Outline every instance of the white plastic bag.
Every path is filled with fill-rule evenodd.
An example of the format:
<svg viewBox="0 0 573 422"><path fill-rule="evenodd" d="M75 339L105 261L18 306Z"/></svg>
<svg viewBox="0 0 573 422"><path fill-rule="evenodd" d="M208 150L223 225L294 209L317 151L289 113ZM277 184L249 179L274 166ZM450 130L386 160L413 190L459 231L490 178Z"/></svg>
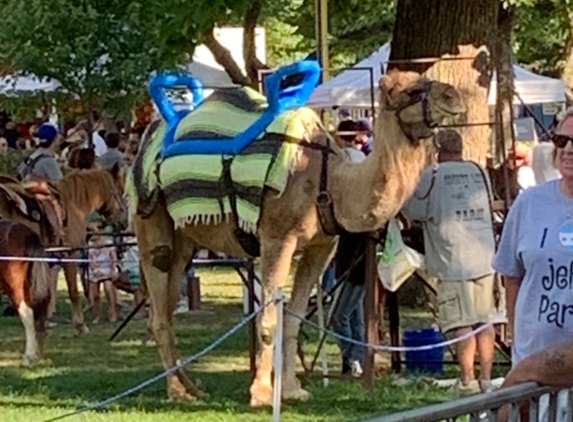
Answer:
<svg viewBox="0 0 573 422"><path fill-rule="evenodd" d="M394 292L418 269L424 269L424 257L416 251L410 248L403 243L399 223L395 218L389 222L386 246L378 262L378 274L384 287L388 290Z"/></svg>

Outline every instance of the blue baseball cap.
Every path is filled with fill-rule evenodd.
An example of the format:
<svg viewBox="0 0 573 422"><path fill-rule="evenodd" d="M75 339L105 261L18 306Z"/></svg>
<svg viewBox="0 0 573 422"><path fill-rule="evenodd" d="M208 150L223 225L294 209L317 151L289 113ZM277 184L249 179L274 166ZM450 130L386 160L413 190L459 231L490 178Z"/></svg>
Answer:
<svg viewBox="0 0 573 422"><path fill-rule="evenodd" d="M57 129L53 126L48 124L43 124L38 130L37 134L39 139L40 139L40 143L44 143L41 141L52 142L55 140L58 135L58 133Z"/></svg>

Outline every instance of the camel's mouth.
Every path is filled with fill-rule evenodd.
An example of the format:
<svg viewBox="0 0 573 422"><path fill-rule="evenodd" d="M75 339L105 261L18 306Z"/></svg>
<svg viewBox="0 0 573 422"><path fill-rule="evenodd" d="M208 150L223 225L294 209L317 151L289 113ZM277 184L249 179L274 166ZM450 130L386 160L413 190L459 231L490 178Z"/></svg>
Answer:
<svg viewBox="0 0 573 422"><path fill-rule="evenodd" d="M449 126L456 126L465 125L467 122L467 114L465 108L461 108L457 110L438 108L438 113L440 117L438 122L438 127L442 128Z"/></svg>

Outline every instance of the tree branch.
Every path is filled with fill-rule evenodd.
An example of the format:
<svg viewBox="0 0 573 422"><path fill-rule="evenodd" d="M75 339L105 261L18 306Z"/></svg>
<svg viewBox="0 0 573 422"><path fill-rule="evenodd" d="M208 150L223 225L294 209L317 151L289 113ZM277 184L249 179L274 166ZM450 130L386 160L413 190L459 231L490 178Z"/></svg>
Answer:
<svg viewBox="0 0 573 422"><path fill-rule="evenodd" d="M255 32L262 7L260 0L254 0L246 11L243 26L243 55L246 71L249 79L255 83L258 83L259 76L258 74L258 70L263 69L269 69L256 57L256 51Z"/></svg>
<svg viewBox="0 0 573 422"><path fill-rule="evenodd" d="M242 71L232 56L229 50L216 40L212 30L205 35L204 44L212 53L217 63L219 63L225 70L234 84L253 86L254 85L250 79L244 75Z"/></svg>

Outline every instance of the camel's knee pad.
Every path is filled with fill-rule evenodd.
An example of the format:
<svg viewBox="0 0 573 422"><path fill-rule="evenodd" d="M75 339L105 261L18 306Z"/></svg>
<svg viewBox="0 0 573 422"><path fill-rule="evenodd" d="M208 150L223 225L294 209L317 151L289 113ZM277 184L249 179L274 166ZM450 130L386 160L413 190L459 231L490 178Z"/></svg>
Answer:
<svg viewBox="0 0 573 422"><path fill-rule="evenodd" d="M260 332L261 340L264 346L269 346L273 345L276 331L275 327L266 327L262 326Z"/></svg>
<svg viewBox="0 0 573 422"><path fill-rule="evenodd" d="M156 268L163 272L168 272L172 265L173 259L173 252L170 246L166 245L160 245L155 248L151 251L152 261L152 265Z"/></svg>

